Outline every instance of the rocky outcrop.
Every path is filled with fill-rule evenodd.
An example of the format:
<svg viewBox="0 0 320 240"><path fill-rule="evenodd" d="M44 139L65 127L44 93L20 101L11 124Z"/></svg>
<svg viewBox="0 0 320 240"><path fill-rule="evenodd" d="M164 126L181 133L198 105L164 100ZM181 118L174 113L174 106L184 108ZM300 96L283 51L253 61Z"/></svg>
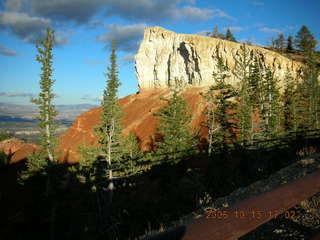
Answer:
<svg viewBox="0 0 320 240"><path fill-rule="evenodd" d="M135 57L136 65L136 75L138 79L140 89L161 88L167 87L174 84L174 80L178 78L188 85L194 87L201 87L213 85L212 74L217 70L216 49L230 70L231 76L228 83L235 84L238 80L232 73L235 67L235 59L238 59L241 52L240 48L242 44L224 40L203 36L192 34L178 34L160 27L152 27L145 30L144 34L144 38L140 45L139 51ZM249 51L261 61L264 67L271 67L279 79L284 79L285 73L290 72L294 76L301 70L302 64L291 60L275 52L256 46L246 45Z"/></svg>

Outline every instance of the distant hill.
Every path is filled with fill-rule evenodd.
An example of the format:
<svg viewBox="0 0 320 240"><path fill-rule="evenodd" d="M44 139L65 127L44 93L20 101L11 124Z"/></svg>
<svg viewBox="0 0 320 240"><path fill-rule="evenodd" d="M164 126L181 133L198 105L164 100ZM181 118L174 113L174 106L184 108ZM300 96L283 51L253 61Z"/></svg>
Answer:
<svg viewBox="0 0 320 240"><path fill-rule="evenodd" d="M38 114L38 110L37 106L33 105L23 105L4 103L0 103L0 121L19 121L17 122L26 121L31 121L35 120L35 119ZM82 113L90 109L98 106L99 105L85 104L73 104L69 105L56 105L56 109L57 109L59 113L57 117L58 120L72 121L78 116Z"/></svg>

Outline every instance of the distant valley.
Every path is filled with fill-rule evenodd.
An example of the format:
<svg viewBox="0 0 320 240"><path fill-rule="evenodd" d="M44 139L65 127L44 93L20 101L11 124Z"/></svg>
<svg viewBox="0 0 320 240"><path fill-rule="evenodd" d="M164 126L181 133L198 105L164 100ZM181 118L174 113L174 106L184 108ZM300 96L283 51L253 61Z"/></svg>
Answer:
<svg viewBox="0 0 320 240"><path fill-rule="evenodd" d="M20 105L16 104L0 103L0 132L8 132L12 134L16 137L32 142L36 142L38 138L40 133L38 127L36 117L38 114L38 110L37 106L29 105ZM56 132L60 134L67 130L72 123L74 119L82 113L87 111L92 108L97 107L97 105L85 104L76 104L72 105L55 105L58 112L57 120L58 128Z"/></svg>

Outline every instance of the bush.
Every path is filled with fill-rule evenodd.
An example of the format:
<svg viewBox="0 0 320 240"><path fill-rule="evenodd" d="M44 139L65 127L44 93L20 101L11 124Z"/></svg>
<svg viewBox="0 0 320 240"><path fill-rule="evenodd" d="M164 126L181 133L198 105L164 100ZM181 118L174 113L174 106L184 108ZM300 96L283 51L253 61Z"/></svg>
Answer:
<svg viewBox="0 0 320 240"><path fill-rule="evenodd" d="M9 164L9 159L7 155L3 152L0 152L0 167L4 166Z"/></svg>
<svg viewBox="0 0 320 240"><path fill-rule="evenodd" d="M13 136L13 134L8 132L0 132L0 141L1 141L12 138Z"/></svg>

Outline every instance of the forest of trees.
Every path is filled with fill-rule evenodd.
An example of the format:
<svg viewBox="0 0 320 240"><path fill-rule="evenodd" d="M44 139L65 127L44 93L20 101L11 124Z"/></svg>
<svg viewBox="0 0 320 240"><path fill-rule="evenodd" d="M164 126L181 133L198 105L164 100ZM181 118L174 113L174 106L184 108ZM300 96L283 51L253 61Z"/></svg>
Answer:
<svg viewBox="0 0 320 240"><path fill-rule="evenodd" d="M41 64L40 89L39 98L31 100L39 106L39 125L42 134L41 141L42 151L29 157L26 163L26 169L19 175L19 181L26 184L37 174L43 182L43 200L48 211L48 235L51 240L58 239L56 232L62 231L57 224L63 206L61 192L66 176L76 176L71 181L77 181L87 187L88 191L80 197L88 202L82 203L90 210L84 214L80 208L82 218L87 223L81 239L114 239L122 220L133 217L120 206L121 198L114 200L116 194L125 196L138 183L137 179L144 174L151 174L151 169L161 168L172 169L177 166L184 166L186 159L199 156L213 162L218 153L227 154L240 147L244 148L255 141L265 141L289 136L294 132L320 129L320 69L315 49L317 41L307 28L303 26L294 40L289 36L286 45L283 34L275 42L276 48L292 51L297 47L306 57L306 63L299 76L294 77L288 72L283 80L284 86L280 90L279 81L271 68L263 67L261 60L250 51L246 44L241 45L241 53L235 59L236 64L233 70L228 69L217 47L216 55L217 69L213 74L211 87L201 94L206 105L204 125L208 133L204 155L196 155L204 152L198 148L199 137L198 132L190 127L192 113L182 94L184 87L180 80L176 78L176 85L171 88L169 96L162 100L167 103L154 115L159 121L158 132L161 137L157 139L155 152L140 153L137 138L133 132L126 137L121 134L123 126L121 120L124 114L118 101L118 89L120 85L115 42L111 45L110 65L107 69L106 78L106 86L101 104L102 111L100 119L100 125L95 127L95 134L99 139L93 146L78 146L82 157L77 164L67 167L67 171L60 171L57 162L58 153L54 151L58 141L54 136L55 126L54 119L58 114L52 102L55 96L52 91L53 84L52 75L54 32L47 28L46 36L37 46L38 53L36 60ZM188 187L197 192L197 196L201 196L198 173L187 167L182 174L187 174L178 189L185 191L192 191ZM157 172L168 181L164 185L164 190L173 189L180 180L169 170ZM239 84L233 87L227 82L232 70ZM229 28L224 39L237 42ZM212 37L220 37L217 28L213 32ZM81 195L75 193L71 197L77 198ZM69 234L73 235L75 231L69 230ZM272 142L264 143L269 147ZM182 201L181 208L186 204ZM175 196L174 189L171 195ZM75 217L72 221L77 222Z"/></svg>

